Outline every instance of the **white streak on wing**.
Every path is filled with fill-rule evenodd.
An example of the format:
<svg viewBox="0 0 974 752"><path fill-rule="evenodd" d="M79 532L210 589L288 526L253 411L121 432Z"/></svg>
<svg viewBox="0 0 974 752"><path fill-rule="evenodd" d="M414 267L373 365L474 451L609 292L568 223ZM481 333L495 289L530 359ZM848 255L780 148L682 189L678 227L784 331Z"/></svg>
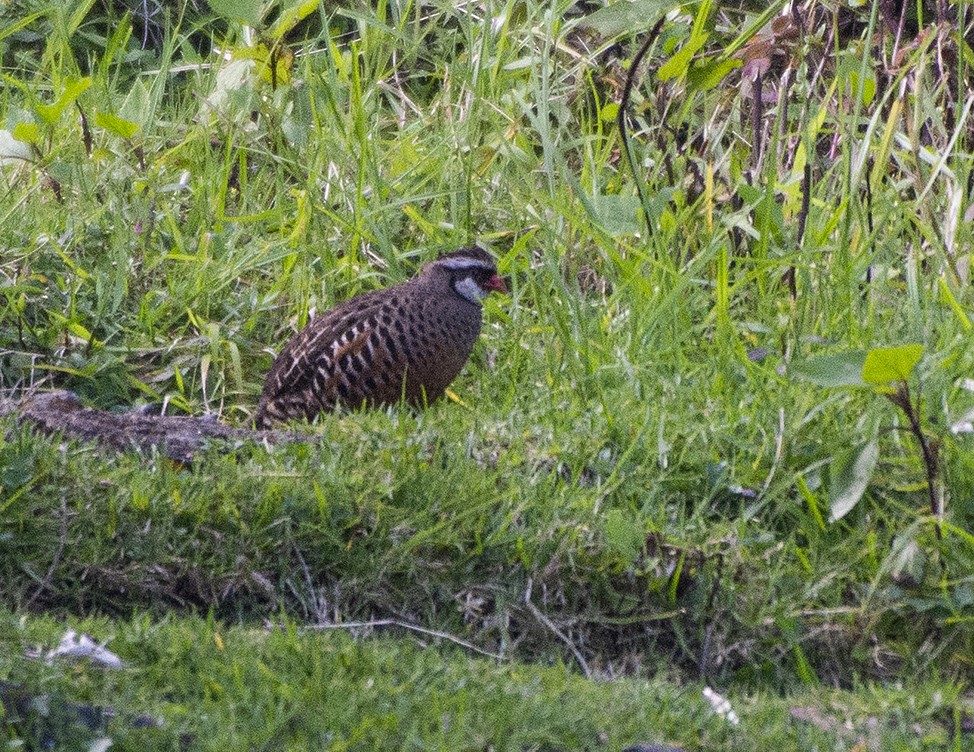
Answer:
<svg viewBox="0 0 974 752"><path fill-rule="evenodd" d="M301 349L303 353L316 352L320 350L320 342L329 332L328 328L323 328L314 333L303 346ZM295 358L295 361L289 369L286 375L290 375L294 368L301 364L302 367L306 367L307 357Z"/></svg>
<svg viewBox="0 0 974 752"><path fill-rule="evenodd" d="M278 384L282 383L288 379L294 371L300 367L304 367L303 358L293 358L289 367L278 379Z"/></svg>
<svg viewBox="0 0 974 752"><path fill-rule="evenodd" d="M289 366L278 378L278 384L284 384L292 380L292 376L312 367L313 363L308 358L308 353L314 353L316 361L324 359L326 363L326 367L330 367L340 349L353 341L363 332L372 330L367 323L360 320L356 321L353 313L342 318L339 325L348 328L329 343L322 343L324 338L334 333L335 328L325 326L316 331L301 347L299 356L293 358ZM371 338L366 342L371 349ZM326 348L323 353L322 344Z"/></svg>

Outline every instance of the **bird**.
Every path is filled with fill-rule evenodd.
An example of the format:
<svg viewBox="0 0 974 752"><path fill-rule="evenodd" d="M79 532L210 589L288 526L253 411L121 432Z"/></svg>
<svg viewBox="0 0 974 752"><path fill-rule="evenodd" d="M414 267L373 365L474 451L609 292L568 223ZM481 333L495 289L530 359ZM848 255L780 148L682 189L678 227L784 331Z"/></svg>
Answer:
<svg viewBox="0 0 974 752"><path fill-rule="evenodd" d="M442 254L405 283L355 296L319 315L285 344L265 379L255 416L255 427L265 430L277 422L312 418L340 407L387 406L403 401L419 409L441 397L467 361L482 327L482 302L491 291L508 292L491 255L477 245Z"/></svg>

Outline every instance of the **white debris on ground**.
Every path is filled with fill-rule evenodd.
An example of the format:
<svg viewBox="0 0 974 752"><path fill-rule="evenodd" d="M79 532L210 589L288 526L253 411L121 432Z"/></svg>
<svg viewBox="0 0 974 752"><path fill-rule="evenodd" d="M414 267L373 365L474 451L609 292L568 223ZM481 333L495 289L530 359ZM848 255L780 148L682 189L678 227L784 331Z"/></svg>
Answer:
<svg viewBox="0 0 974 752"><path fill-rule="evenodd" d="M84 632L80 636L73 630L69 629L62 637L58 647L48 652L45 659L49 662L56 658L87 659L101 666L115 669L123 667L123 661L115 654L106 648L104 644L100 645Z"/></svg>
<svg viewBox="0 0 974 752"><path fill-rule="evenodd" d="M740 723L740 719L728 701L707 685L702 691L703 695L717 715L725 719L730 723L736 726Z"/></svg>
<svg viewBox="0 0 974 752"><path fill-rule="evenodd" d="M954 435L974 433L974 408L967 411L959 418L951 422L950 430ZM968 392L974 392L974 379L966 378L959 382L958 386Z"/></svg>

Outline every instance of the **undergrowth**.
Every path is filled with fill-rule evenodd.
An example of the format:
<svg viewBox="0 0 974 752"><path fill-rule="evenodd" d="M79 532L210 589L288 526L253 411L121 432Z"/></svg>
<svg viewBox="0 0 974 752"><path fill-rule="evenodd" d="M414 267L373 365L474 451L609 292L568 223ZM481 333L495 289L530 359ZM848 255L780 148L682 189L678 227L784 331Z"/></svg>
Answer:
<svg viewBox="0 0 974 752"><path fill-rule="evenodd" d="M350 296L405 279L438 251L476 241L495 253L512 292L487 304L485 334L449 400L418 416L405 409L321 417L316 444L203 457L190 468L38 438L7 416L0 444L0 569L7 608L119 616L176 607L243 623L282 612L310 624L389 616L449 632L503 658L562 656L592 676L674 672L757 688L895 678L929 672L966 681L972 645L972 504L970 292L970 10L965 4L905 7L902 24L883 2L855 10L817 2L755 14L744 7L704 3L667 17L638 72L628 68L662 7L657 3L394 3L322 5L174 4L151 17L93 1L55 7L8 4L3 46L0 236L0 382L13 398L37 389L68 387L97 408L127 409L144 402L246 425L275 351L316 312ZM924 463L894 407L870 393L820 387L795 378L794 366L814 356L909 343L922 344L924 356L910 376L925 432L936 439L944 509L929 508ZM876 440L878 458L840 519L833 519L849 452ZM621 91L630 72L636 85L626 113L636 174L629 171L616 125Z"/></svg>
<svg viewBox="0 0 974 752"><path fill-rule="evenodd" d="M900 689L857 688L856 693L810 688L788 701L768 695L730 696L742 723L736 728L714 715L696 686L678 687L661 679L588 682L566 666L500 666L450 650L438 651L380 633L358 630L356 640L342 631L317 633L287 622L265 629L222 626L213 620L154 618L140 612L127 622L87 621L77 625L105 644L125 663L123 669L107 670L55 660L53 664L21 657L56 644L62 626L52 619L17 619L5 612L0 615L0 670L23 691L44 699L35 714L0 725L0 738L14 744L58 738L57 750L91 750L98 740L111 739L113 750L166 750L289 749L620 750L639 742L668 743L693 748L765 752L777 749L847 749L857 744L886 749L940 750L948 748L964 706L955 687L910 684ZM59 722L69 733L56 736Z"/></svg>

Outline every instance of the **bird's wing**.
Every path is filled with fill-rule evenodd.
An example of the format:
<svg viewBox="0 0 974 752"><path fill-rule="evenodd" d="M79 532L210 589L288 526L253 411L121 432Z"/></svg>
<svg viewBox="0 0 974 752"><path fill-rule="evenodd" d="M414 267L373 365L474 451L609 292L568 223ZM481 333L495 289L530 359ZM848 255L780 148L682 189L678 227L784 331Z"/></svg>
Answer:
<svg viewBox="0 0 974 752"><path fill-rule="evenodd" d="M360 299L355 306L340 306L313 320L307 327L292 338L281 352L266 378L257 417L265 415L277 420L304 416L311 417L322 410L330 410L340 401L352 404L370 396L358 380L367 381L380 343L375 335L376 313L380 303Z"/></svg>

